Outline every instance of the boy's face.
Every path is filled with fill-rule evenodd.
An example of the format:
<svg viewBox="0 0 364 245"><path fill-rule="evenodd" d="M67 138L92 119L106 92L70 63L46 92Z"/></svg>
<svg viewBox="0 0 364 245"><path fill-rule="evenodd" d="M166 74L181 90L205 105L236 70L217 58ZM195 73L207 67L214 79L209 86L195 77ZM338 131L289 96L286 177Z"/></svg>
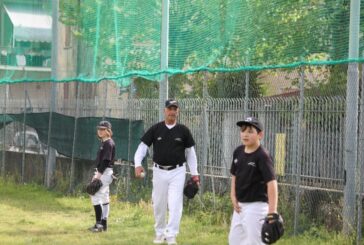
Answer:
<svg viewBox="0 0 364 245"><path fill-rule="evenodd" d="M107 136L107 132L106 128L98 128L97 131L97 136L100 138L105 138Z"/></svg>
<svg viewBox="0 0 364 245"><path fill-rule="evenodd" d="M242 141L243 145L250 147L251 146L255 146L259 145L260 141L261 140L263 136L263 132L262 131L258 132L258 131L255 127L251 126L243 125L241 128L240 136Z"/></svg>

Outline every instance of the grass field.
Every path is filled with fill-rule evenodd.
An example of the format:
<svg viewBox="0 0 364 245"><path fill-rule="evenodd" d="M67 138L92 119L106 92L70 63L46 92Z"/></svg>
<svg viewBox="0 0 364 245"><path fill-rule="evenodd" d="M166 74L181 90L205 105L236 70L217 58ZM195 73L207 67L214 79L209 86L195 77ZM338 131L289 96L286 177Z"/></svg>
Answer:
<svg viewBox="0 0 364 245"><path fill-rule="evenodd" d="M87 228L94 223L93 209L88 197L81 195L76 197L65 196L61 194L48 191L42 187L34 185L18 185L0 179L0 244L70 244L74 245L83 244L137 244L152 244L153 234L153 218L151 206L149 202L130 203L117 201L115 195L112 198L108 232L95 234L88 232ZM227 236L229 228L229 222L222 222L218 224L208 223L214 213L199 215L191 215L186 212L182 219L181 229L178 238L178 244L192 245L196 244L210 244L214 245L227 244ZM294 238L287 236L275 244L281 245L300 244L353 244L349 240L334 234L328 233L319 229L313 229L304 234Z"/></svg>

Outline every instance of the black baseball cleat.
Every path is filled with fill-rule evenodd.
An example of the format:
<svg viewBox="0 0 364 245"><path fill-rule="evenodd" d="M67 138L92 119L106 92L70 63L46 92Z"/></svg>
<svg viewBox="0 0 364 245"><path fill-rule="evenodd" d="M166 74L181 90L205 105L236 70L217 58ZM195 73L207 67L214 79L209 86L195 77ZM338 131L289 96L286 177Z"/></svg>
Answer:
<svg viewBox="0 0 364 245"><path fill-rule="evenodd" d="M103 231L107 231L107 220L106 219L102 219L101 222L101 223L103 227Z"/></svg>
<svg viewBox="0 0 364 245"><path fill-rule="evenodd" d="M102 224L95 224L95 225L89 228L89 231L96 233L96 232L100 232L104 231L104 228Z"/></svg>

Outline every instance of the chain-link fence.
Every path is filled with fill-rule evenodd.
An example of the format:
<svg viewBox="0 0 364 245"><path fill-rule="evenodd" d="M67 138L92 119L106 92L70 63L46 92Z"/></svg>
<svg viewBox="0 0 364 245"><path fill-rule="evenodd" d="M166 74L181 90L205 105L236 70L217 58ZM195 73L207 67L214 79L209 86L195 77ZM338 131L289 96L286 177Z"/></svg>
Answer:
<svg viewBox="0 0 364 245"><path fill-rule="evenodd" d="M202 182L201 193L212 193L215 197L229 194L230 188L230 168L233 150L240 144L239 130L235 123L247 115L257 116L264 123L264 137L262 142L272 155L277 173L280 190L279 210L284 216L288 227L295 235L313 226L325 226L328 230L340 231L343 226L344 190L347 178L353 178L356 184L355 199L349 202L355 204L356 229L361 236L362 232L363 168L361 146L359 150L356 176L347 176L344 161L345 152L346 106L346 77L339 75L346 72L342 65L333 67L308 67L295 70L277 70L257 72L219 73L199 73L170 78L169 95L179 100L180 106L179 122L189 127L196 142L196 149ZM72 154L65 156L56 149L56 160L53 177L53 186L65 190L75 190L89 179L92 173L94 164L91 158L83 159L76 157L77 147L77 136L81 130L76 124L82 122L81 127L95 127L93 120L105 118L126 120L130 123L141 121L145 130L158 121L159 109L158 84L135 78L130 87L123 91L108 80L95 84L68 83L56 85L63 96L50 97L51 86L47 84L35 84L1 85L0 90L1 97L0 104L3 117L0 134L1 150L1 172L4 177L10 175L22 182L37 182L45 185L49 171L48 152L50 141L40 139L37 130L29 126L29 120L42 113L53 112L74 120L71 131L73 137L64 141L72 147ZM122 137L126 140L126 156L118 159L116 171L119 175L119 191L123 193L123 199L130 200L134 198L130 193L133 180L133 165L132 161L136 143L132 141L138 131L130 126L128 131L122 135L114 132L114 138ZM150 173L143 182L143 186L151 186ZM360 125L358 146L362 145L363 133ZM45 124L52 128L52 118L48 116ZM363 125L361 103L358 121ZM151 166L151 157L143 164ZM66 134L61 128L57 133ZM52 134L46 138L52 140Z"/></svg>
<svg viewBox="0 0 364 245"><path fill-rule="evenodd" d="M240 143L236 121L248 115L258 116L265 126L263 143L273 157L280 187L280 209L295 235L313 225L324 226L331 230L342 230L344 234L357 234L357 243L361 241L363 216L364 168L363 142L364 136L364 75L358 76L358 64L364 61L363 28L364 5L358 0L313 1L247 0L186 1L148 0L141 4L128 0L78 0L0 0L0 21L2 29L0 40L0 168L2 176L11 176L21 182L35 182L63 190L74 191L92 175L94 154L98 144L94 131L97 121L105 118L112 121L117 145L119 180L124 199L130 200L133 182L132 160L141 132L160 120L161 112L160 103L166 96L178 99L181 105L180 121L190 128L195 139L203 193L213 195L213 208L218 197L230 191L230 168L232 152ZM150 188L149 174L142 184ZM149 156L145 165L151 161Z"/></svg>

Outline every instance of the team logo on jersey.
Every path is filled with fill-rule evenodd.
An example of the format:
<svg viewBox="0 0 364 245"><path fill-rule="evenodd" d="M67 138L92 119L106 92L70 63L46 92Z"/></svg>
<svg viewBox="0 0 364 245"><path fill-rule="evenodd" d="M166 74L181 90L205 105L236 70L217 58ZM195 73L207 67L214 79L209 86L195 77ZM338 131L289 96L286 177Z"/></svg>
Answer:
<svg viewBox="0 0 364 245"><path fill-rule="evenodd" d="M255 162L249 162L248 165L253 167L257 167L256 166Z"/></svg>
<svg viewBox="0 0 364 245"><path fill-rule="evenodd" d="M180 138L175 138L175 142L176 141L182 142L182 139Z"/></svg>
<svg viewBox="0 0 364 245"><path fill-rule="evenodd" d="M158 137L157 139L158 141L163 139L161 138L163 137Z"/></svg>

